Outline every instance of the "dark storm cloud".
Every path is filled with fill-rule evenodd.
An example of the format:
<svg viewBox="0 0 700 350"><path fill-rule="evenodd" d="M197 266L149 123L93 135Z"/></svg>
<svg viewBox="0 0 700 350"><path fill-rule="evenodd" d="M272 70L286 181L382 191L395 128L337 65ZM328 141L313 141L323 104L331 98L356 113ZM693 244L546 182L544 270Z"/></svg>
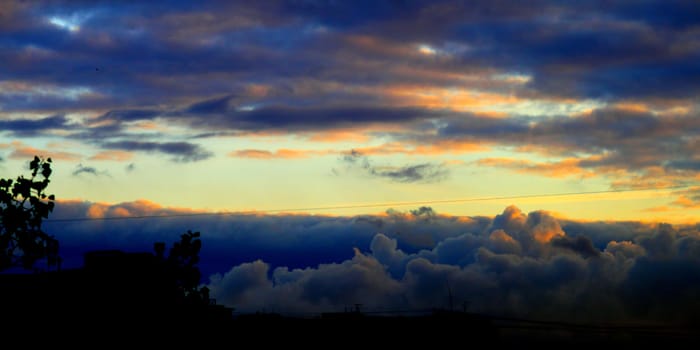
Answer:
<svg viewBox="0 0 700 350"><path fill-rule="evenodd" d="M181 162L194 162L208 159L214 155L196 144L185 142L162 142L136 141L115 141L102 143L99 146L105 149L113 149L129 151L135 151L156 152L172 156L174 161Z"/></svg>
<svg viewBox="0 0 700 350"><path fill-rule="evenodd" d="M230 95L196 102L179 111L172 111L152 109L110 110L91 122L111 121L115 124L95 126L91 130L96 131L100 128L121 128L122 123L160 118L191 126L201 130L210 130L236 132L280 131L299 132L329 130L342 127L382 124L407 123L429 118L434 118L449 115L445 112L418 108L371 106L296 106L290 105L250 107L235 101L236 97ZM203 137L210 135L205 133Z"/></svg>
<svg viewBox="0 0 700 350"><path fill-rule="evenodd" d="M66 130L73 129L74 125L72 125L66 117L62 115L56 115L39 119L22 119L0 120L0 132L8 132L8 131L17 136L35 136L39 135L43 132L51 130Z"/></svg>
<svg viewBox="0 0 700 350"><path fill-rule="evenodd" d="M529 318L597 322L642 321L671 322L692 320L699 310L694 291L700 288L699 269L700 243L697 226L648 225L636 222L595 223L560 221L549 213L540 211L524 213L512 205L494 217L458 217L439 215L428 208L405 212L390 210L385 215L352 217L240 214L130 220L88 221L45 223L45 230L60 239L62 255L67 268L82 264L82 253L91 249L120 249L130 251L152 251L154 241L175 242L183 231L190 229L202 232L201 267L204 279L218 303L235 307L240 311L275 310L279 312L307 312L340 311L347 305L362 303L365 310L419 310L448 306L445 285L447 280L457 303L469 301L469 311ZM192 213L186 209L164 208L150 202L129 202L112 205L86 202L58 202L51 219L84 217L143 216Z"/></svg>
<svg viewBox="0 0 700 350"><path fill-rule="evenodd" d="M223 45L207 47L190 43L190 39L207 39L238 28L234 24L210 30L191 28L197 35L177 37L167 28L180 26L180 32L188 30L179 23L198 13L188 13L189 8L167 7L157 4L141 6L122 5L116 3L105 6L85 4L54 11L38 8L31 13L33 21L10 29L0 40L4 47L12 48L0 53L4 63L0 68L0 73L5 79L32 82L49 82L66 86L87 86L110 97L97 106L114 106L125 102L131 104L155 104L191 94L196 96L220 93L225 81L230 81L228 74L248 73L254 76L254 72L274 66L279 56L268 50L251 53L245 42L242 47ZM74 32L48 23L55 18L65 21L78 20L80 29ZM205 84L200 81L187 81L187 75L221 73L221 78L208 79ZM213 12L217 8L205 7L199 9L206 16L208 9L213 16L225 18L225 14ZM256 41L243 35L243 39ZM194 28L198 23L190 21Z"/></svg>
<svg viewBox="0 0 700 350"><path fill-rule="evenodd" d="M442 114L435 112L418 108L362 107L349 106L343 107L307 107L273 106L257 108L252 110L235 110L227 107L227 98L204 102L190 106L189 111L195 110L199 113L174 114L172 118L181 118L198 127L216 127L234 130L251 131L299 131L322 130L358 125L365 125L377 123L396 123L409 122Z"/></svg>
<svg viewBox="0 0 700 350"><path fill-rule="evenodd" d="M429 183L443 180L448 176L449 172L445 165L441 164L425 163L401 166L377 166L366 156L356 150L352 150L341 158L341 161L346 164L349 170L356 169L360 169L365 173L371 176L388 179L395 182L412 183ZM334 173L339 174L338 169L332 169Z"/></svg>

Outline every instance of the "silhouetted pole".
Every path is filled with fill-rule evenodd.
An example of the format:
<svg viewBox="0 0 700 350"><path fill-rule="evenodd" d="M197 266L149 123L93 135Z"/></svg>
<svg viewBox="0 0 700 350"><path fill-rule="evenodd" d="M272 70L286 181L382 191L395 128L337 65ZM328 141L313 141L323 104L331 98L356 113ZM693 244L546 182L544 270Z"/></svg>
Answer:
<svg viewBox="0 0 700 350"><path fill-rule="evenodd" d="M451 289L449 282L449 279L446 278L446 283L448 291L449 305L449 310L452 311L454 310L453 305L453 297Z"/></svg>

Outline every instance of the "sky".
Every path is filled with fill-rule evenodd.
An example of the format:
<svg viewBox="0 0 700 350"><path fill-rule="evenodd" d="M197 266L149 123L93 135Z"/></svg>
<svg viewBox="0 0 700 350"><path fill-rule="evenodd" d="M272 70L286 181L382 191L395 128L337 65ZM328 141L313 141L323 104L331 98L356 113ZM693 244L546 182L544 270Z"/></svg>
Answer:
<svg viewBox="0 0 700 350"><path fill-rule="evenodd" d="M695 1L411 1L82 1L0 1L0 179L21 175L34 155L53 159L50 190L58 200L52 219L95 219L149 215L228 213L179 218L45 222L46 229L61 238L68 253L106 245L135 249L191 229L202 231L204 251L211 255L201 263L219 300L256 307L283 300L313 310L339 306L344 288L331 297L316 294L328 276L347 276L349 286L379 286L347 298L372 300L377 305L400 299L415 307L431 304L444 289L424 287L435 276L448 276L470 296L486 290L525 290L480 301L482 309L532 311L522 305L559 295L561 304L570 302L562 291L593 275L609 288L654 282L632 280L643 271L697 267L697 224L700 213L700 157L694 153L700 148L700 8ZM531 272L552 284L543 289L500 278ZM583 290L581 297L599 301L605 293L602 287ZM667 251L655 255L651 240L668 242ZM621 294L609 307L626 310L622 300L637 300ZM501 226L500 217L512 217L516 226ZM568 272L578 276L572 280L557 279ZM207 237L219 243L208 251Z"/></svg>

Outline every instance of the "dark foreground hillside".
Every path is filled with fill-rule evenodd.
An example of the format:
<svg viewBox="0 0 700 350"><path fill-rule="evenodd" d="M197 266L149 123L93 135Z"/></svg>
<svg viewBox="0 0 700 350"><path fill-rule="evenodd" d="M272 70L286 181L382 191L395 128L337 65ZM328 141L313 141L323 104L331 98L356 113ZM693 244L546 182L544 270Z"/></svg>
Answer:
<svg viewBox="0 0 700 350"><path fill-rule="evenodd" d="M0 274L0 297L4 320L15 326L42 324L53 330L99 330L99 334L115 340L123 340L135 335L154 336L158 339L214 339L218 336L231 337L241 341L248 339L274 343L281 342L291 345L369 344L373 342L408 345L429 344L450 344L455 341L513 346L534 345L573 346L660 346L672 348L695 344L700 340L700 329L691 326L641 325L603 325L550 322L492 317L464 312L437 310L416 315L375 315L355 311L322 314L311 317L290 317L269 313L239 314L201 295L186 297L174 286L173 277L157 257L148 253L126 253L119 251L99 251L86 254L84 268L34 274Z"/></svg>
<svg viewBox="0 0 700 350"><path fill-rule="evenodd" d="M211 322L228 321L231 317L231 310L198 295L186 296L177 288L177 277L163 260L150 253L127 253L120 251L109 250L90 252L85 255L84 268L49 272L26 274L0 274L0 295L3 309L15 319L23 321L69 319L74 322L88 323L114 320L157 321L177 322L195 320L205 320Z"/></svg>

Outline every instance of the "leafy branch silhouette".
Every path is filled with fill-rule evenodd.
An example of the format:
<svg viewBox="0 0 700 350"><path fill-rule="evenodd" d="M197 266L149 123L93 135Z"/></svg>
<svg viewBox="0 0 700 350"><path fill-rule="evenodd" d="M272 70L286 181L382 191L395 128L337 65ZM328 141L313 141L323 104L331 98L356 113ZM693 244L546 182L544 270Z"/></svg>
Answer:
<svg viewBox="0 0 700 350"><path fill-rule="evenodd" d="M16 180L0 178L0 271L10 268L19 266L26 269L36 269L36 262L46 258L47 268L60 265L60 260L58 253L59 245L57 240L43 231L41 227L42 222L55 207L55 196L44 193L50 182L49 178L52 173L51 166L52 162L51 158L44 159L37 156L29 163L30 177L19 176Z"/></svg>

